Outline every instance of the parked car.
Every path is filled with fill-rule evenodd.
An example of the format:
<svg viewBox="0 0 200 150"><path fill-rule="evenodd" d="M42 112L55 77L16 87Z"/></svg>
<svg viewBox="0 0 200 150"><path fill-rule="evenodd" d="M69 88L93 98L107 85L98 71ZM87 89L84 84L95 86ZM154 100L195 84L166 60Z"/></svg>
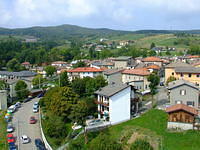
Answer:
<svg viewBox="0 0 200 150"><path fill-rule="evenodd" d="M33 112L36 113L40 110L39 109L37 106L37 108L33 108Z"/></svg>
<svg viewBox="0 0 200 150"><path fill-rule="evenodd" d="M10 143L14 143L15 141L13 134L9 133L7 136L7 142Z"/></svg>
<svg viewBox="0 0 200 150"><path fill-rule="evenodd" d="M21 103L19 102L18 101L15 105L16 108L20 108L21 107Z"/></svg>
<svg viewBox="0 0 200 150"><path fill-rule="evenodd" d="M38 102L36 102L33 104L33 108L38 108L39 106Z"/></svg>
<svg viewBox="0 0 200 150"><path fill-rule="evenodd" d="M30 142L30 138L26 135L22 135L21 140L23 145L24 144L29 143Z"/></svg>
<svg viewBox="0 0 200 150"><path fill-rule="evenodd" d="M160 86L164 86L164 82L160 82Z"/></svg>
<svg viewBox="0 0 200 150"><path fill-rule="evenodd" d="M35 139L35 144L38 150L46 150L46 148L44 144L41 139Z"/></svg>
<svg viewBox="0 0 200 150"><path fill-rule="evenodd" d="M9 143L9 150L17 150L17 147L14 142L10 142L12 143Z"/></svg>
<svg viewBox="0 0 200 150"><path fill-rule="evenodd" d="M11 113L15 112L16 108L16 106L14 105L12 105L7 109L7 113Z"/></svg>
<svg viewBox="0 0 200 150"><path fill-rule="evenodd" d="M10 133L14 131L14 128L12 124L8 124L7 127L7 132Z"/></svg>
<svg viewBox="0 0 200 150"><path fill-rule="evenodd" d="M37 121L34 116L31 116L30 119L29 123L31 124L35 124Z"/></svg>
<svg viewBox="0 0 200 150"><path fill-rule="evenodd" d="M40 93L37 97L38 98L40 98L44 96L45 92Z"/></svg>

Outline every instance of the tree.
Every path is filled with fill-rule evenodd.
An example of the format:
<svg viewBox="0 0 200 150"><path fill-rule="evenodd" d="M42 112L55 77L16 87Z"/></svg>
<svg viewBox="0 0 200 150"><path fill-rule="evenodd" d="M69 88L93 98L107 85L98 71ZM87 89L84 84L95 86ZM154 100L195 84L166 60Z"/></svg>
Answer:
<svg viewBox="0 0 200 150"><path fill-rule="evenodd" d="M155 43L152 42L150 48L151 49L155 47L156 47Z"/></svg>
<svg viewBox="0 0 200 150"><path fill-rule="evenodd" d="M150 50L148 55L151 56L156 56L157 53L155 51L151 50Z"/></svg>
<svg viewBox="0 0 200 150"><path fill-rule="evenodd" d="M27 85L24 81L20 80L18 81L17 82L15 86L15 89L17 96L18 99L23 99L27 97L28 97L29 92L27 88Z"/></svg>
<svg viewBox="0 0 200 150"><path fill-rule="evenodd" d="M85 144L87 144L87 134L85 126L86 128L86 118L88 115L88 108L86 102L82 100L83 101L79 101L76 105L73 106L72 111L70 115L70 117L72 121L77 123L77 124L82 126L84 129Z"/></svg>
<svg viewBox="0 0 200 150"><path fill-rule="evenodd" d="M160 77L154 73L152 73L148 76L147 80L151 83L149 85L151 92L150 92L152 96L152 108L154 104L153 96L156 94L157 90L157 87L160 81Z"/></svg>
<svg viewBox="0 0 200 150"><path fill-rule="evenodd" d="M168 49L166 52L167 57L168 56L172 55L171 54L171 53Z"/></svg>
<svg viewBox="0 0 200 150"><path fill-rule="evenodd" d="M94 150L122 150L122 145L112 138L110 137L112 136L105 134L107 133L100 133L99 136L92 140L89 146L89 149Z"/></svg>
<svg viewBox="0 0 200 150"><path fill-rule="evenodd" d="M56 68L53 66L48 66L45 68L46 74L47 76L51 76L56 72Z"/></svg>
<svg viewBox="0 0 200 150"><path fill-rule="evenodd" d="M5 90L7 87L8 86L5 81L1 80L0 81L0 90Z"/></svg>
<svg viewBox="0 0 200 150"><path fill-rule="evenodd" d="M18 59L14 58L12 59L7 63L7 67L9 71L19 71L24 69L26 68L23 68L17 60Z"/></svg>
<svg viewBox="0 0 200 150"><path fill-rule="evenodd" d="M73 65L73 68L84 67L86 67L87 66L85 62L83 61L78 61L77 63Z"/></svg>
<svg viewBox="0 0 200 150"><path fill-rule="evenodd" d="M47 81L47 79L42 77L42 75L38 75L33 78L32 83L35 89L36 88L41 88L42 84Z"/></svg>
<svg viewBox="0 0 200 150"><path fill-rule="evenodd" d="M153 147L149 144L150 143L145 140L141 139L140 139L136 139L136 141L131 145L130 150L153 150Z"/></svg>
<svg viewBox="0 0 200 150"><path fill-rule="evenodd" d="M68 87L55 87L51 89L50 89L42 99L40 100L41 106L45 107L46 111L56 115L62 117L65 122L67 122L69 119L69 114L71 114L72 109L73 105L75 105L76 104L78 99L78 95L72 91L72 89Z"/></svg>
<svg viewBox="0 0 200 150"><path fill-rule="evenodd" d="M177 79L173 76L172 76L168 77L168 78L166 82L167 85L171 82L176 80Z"/></svg>
<svg viewBox="0 0 200 150"><path fill-rule="evenodd" d="M60 87L67 86L71 85L70 84L68 77L67 72L62 72L60 75L60 79L59 83Z"/></svg>

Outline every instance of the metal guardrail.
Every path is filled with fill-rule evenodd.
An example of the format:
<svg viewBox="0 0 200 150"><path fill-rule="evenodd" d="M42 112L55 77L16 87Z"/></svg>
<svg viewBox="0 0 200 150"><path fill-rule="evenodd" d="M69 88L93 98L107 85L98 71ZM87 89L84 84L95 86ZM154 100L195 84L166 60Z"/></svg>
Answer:
<svg viewBox="0 0 200 150"><path fill-rule="evenodd" d="M51 146L49 144L45 136L42 128L41 119L40 106L39 108L39 115L40 127L42 138L46 148L48 149L46 150L53 150Z"/></svg>

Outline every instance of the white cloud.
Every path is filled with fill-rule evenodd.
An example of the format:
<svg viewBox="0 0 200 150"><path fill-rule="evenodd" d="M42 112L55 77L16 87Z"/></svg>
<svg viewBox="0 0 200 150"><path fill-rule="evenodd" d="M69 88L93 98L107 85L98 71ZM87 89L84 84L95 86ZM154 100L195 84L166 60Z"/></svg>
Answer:
<svg viewBox="0 0 200 150"><path fill-rule="evenodd" d="M17 27L37 25L45 25L62 24L67 23L72 24L76 23L77 24L82 23L88 25L95 24L107 24L117 24L122 25L126 24L128 25L137 23L150 18L146 18L151 16L157 19L161 22L166 18L169 19L169 18L173 19L175 15L176 17L182 19L185 15L190 16L188 15L194 16L200 13L200 0L135 0L0 0L0 26Z"/></svg>

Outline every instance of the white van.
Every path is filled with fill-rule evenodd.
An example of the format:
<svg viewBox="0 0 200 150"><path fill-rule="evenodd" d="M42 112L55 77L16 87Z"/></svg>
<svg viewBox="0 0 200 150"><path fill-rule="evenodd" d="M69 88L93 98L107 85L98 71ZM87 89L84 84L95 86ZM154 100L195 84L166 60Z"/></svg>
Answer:
<svg viewBox="0 0 200 150"><path fill-rule="evenodd" d="M15 112L16 108L16 106L15 105L11 105L8 109L7 111L8 113L12 113Z"/></svg>

